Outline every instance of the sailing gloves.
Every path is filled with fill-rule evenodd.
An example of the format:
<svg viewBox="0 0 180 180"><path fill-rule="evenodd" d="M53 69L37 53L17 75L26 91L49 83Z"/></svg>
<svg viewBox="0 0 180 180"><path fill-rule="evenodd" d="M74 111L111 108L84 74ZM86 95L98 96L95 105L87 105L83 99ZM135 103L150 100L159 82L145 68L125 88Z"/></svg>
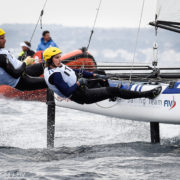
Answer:
<svg viewBox="0 0 180 180"><path fill-rule="evenodd" d="M105 75L96 74L96 76L95 77L100 79L107 80L109 78Z"/></svg>
<svg viewBox="0 0 180 180"><path fill-rule="evenodd" d="M26 66L32 65L35 60L29 56L22 62L25 62Z"/></svg>

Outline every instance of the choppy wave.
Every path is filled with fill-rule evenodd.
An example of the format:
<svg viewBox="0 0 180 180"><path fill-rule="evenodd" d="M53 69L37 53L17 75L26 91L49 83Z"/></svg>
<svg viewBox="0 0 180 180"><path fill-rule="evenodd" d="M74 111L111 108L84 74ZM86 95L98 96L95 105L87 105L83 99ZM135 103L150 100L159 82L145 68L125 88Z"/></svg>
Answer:
<svg viewBox="0 0 180 180"><path fill-rule="evenodd" d="M161 135L162 139L161 144L150 144L150 139L149 124L140 122L128 121L72 110L60 108L56 108L56 122L55 149L46 149L46 103L17 101L1 99L0 104L0 118L1 122L0 131L0 180L9 180L22 179L32 180L43 179L47 180L66 179L80 180L103 179L125 180L144 179L179 179L180 175L179 171L180 161L180 135L179 126L169 125L161 125Z"/></svg>
<svg viewBox="0 0 180 180"><path fill-rule="evenodd" d="M11 161L19 161L24 160L22 161L40 162L57 161L67 159L81 158L81 160L94 159L98 158L111 157L132 157L136 156L136 157L140 156L159 157L159 155L164 156L171 155L179 157L180 155L180 144L178 145L172 145L168 144L166 145L146 143L147 142L133 142L129 143L123 143L109 144L105 144L90 146L68 147L58 147L51 149L43 148L45 149L25 149L13 147L0 146L0 159L4 159L5 158L10 160Z"/></svg>
<svg viewBox="0 0 180 180"><path fill-rule="evenodd" d="M120 143L89 146L69 147L61 147L53 149L24 149L12 147L0 147L0 160L2 165L0 172L1 177L8 178L13 177L17 179L82 179L163 179L165 175L170 179L174 179L180 175L178 170L175 175L171 175L168 171L173 167L174 171L177 170L180 164L178 160L180 155L180 146L152 144L143 142L133 142L131 143Z"/></svg>

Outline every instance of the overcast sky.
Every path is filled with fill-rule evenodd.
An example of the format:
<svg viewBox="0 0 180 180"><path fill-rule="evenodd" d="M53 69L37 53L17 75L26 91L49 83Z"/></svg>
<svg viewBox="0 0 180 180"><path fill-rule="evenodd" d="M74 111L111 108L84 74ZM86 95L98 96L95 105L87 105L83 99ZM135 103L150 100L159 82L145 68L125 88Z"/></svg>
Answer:
<svg viewBox="0 0 180 180"><path fill-rule="evenodd" d="M99 2L99 0L48 0L45 8L45 12L43 18L43 23L54 24L61 24L67 26L87 26L92 27L93 23L96 13ZM143 0L102 0L102 4L97 22L97 27L109 27L107 28L116 27L137 27L138 25ZM36 23L45 0L0 0L1 4L0 17L0 24L9 23ZM156 0L145 0L144 15L143 13L142 26L144 27L148 27L148 22L154 20L155 9L156 5Z"/></svg>

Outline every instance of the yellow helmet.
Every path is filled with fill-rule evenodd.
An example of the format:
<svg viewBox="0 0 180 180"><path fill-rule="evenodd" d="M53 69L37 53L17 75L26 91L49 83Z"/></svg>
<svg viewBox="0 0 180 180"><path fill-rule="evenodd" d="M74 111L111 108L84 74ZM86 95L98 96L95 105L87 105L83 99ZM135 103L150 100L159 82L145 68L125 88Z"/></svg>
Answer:
<svg viewBox="0 0 180 180"><path fill-rule="evenodd" d="M46 63L50 58L51 60L51 57L56 55L63 52L58 48L56 47L49 47L51 48L47 48L43 53L43 58L45 62Z"/></svg>
<svg viewBox="0 0 180 180"><path fill-rule="evenodd" d="M0 36L4 35L5 33L5 31L4 30L0 28Z"/></svg>

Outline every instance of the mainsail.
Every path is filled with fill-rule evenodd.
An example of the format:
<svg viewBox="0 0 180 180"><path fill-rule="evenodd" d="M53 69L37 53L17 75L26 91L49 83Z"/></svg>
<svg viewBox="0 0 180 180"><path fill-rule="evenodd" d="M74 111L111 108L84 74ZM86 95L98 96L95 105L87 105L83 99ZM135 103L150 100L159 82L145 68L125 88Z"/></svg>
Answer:
<svg viewBox="0 0 180 180"><path fill-rule="evenodd" d="M150 26L151 25L165 29L173 31L180 33L180 0L157 0L157 4L156 15L155 22L150 22Z"/></svg>

